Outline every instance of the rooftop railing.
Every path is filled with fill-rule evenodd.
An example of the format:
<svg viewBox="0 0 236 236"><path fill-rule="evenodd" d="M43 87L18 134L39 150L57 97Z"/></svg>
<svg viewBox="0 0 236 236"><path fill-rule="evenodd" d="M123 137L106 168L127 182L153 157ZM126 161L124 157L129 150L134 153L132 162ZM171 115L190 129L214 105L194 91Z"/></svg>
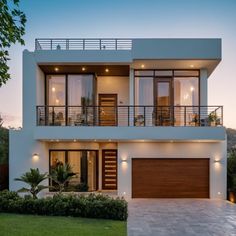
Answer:
<svg viewBox="0 0 236 236"><path fill-rule="evenodd" d="M223 106L114 106L41 106L37 106L37 125L40 126L143 126L147 127L162 126L175 126L179 127L184 126L197 126L195 127L212 126L214 127L223 125Z"/></svg>
<svg viewBox="0 0 236 236"><path fill-rule="evenodd" d="M41 50L131 50L132 48L132 40L130 39L120 39L122 38L116 39L107 38L105 39L75 39L69 38L65 39L61 38L42 38L38 39L35 39L35 49L36 51Z"/></svg>

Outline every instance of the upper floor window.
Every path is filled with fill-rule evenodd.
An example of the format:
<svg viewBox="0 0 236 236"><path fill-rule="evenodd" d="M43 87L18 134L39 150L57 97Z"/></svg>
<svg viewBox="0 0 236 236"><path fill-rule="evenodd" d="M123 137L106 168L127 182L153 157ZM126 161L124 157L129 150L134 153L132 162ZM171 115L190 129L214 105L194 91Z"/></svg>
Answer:
<svg viewBox="0 0 236 236"><path fill-rule="evenodd" d="M199 106L199 70L135 70L135 105L144 105L167 106Z"/></svg>
<svg viewBox="0 0 236 236"><path fill-rule="evenodd" d="M47 78L47 105L54 106L63 106L67 105L71 106L75 106L94 105L94 76L92 75L48 75Z"/></svg>

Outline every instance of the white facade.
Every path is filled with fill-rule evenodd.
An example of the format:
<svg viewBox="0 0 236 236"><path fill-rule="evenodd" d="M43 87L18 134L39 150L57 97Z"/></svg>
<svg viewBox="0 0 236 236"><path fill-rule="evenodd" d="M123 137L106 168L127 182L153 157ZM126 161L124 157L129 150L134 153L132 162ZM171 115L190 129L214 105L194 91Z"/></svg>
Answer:
<svg viewBox="0 0 236 236"><path fill-rule="evenodd" d="M189 126L182 127L162 126L138 127L134 125L134 121L130 118L128 126L122 119L122 113L118 119L117 126L41 126L37 125L36 106L46 105L45 100L45 82L46 72L42 70L42 65L56 66L60 67L68 65L78 66L89 65L105 66L120 65L129 66L129 76L111 76L98 75L96 79L96 99L98 102L98 94L117 94L117 106L135 106L134 97L134 69L141 69L141 65L145 64L145 69L152 69L189 70L193 65L195 69L200 71L199 81L199 96L200 106L208 106L207 97L207 80L209 76L221 60L221 40L217 39L133 39L131 50L37 50L33 52L24 51L23 56L23 129L19 131L10 131L10 190L17 190L23 185L13 180L31 168L39 168L41 172L49 172L49 150L98 150L98 190L102 190L102 149L117 149L117 164L118 168L117 181L118 196L125 196L128 200L132 195L132 158L209 158L209 187L209 198L226 199L226 137L225 128L221 126L212 127L202 126L197 127ZM34 153L38 153L38 159L33 158Z"/></svg>

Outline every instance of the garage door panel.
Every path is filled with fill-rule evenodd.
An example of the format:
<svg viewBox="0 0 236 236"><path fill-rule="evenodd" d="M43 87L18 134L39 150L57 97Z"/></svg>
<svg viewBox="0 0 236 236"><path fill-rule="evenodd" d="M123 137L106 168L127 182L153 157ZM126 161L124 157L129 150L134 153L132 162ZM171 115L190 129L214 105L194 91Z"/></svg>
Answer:
<svg viewBox="0 0 236 236"><path fill-rule="evenodd" d="M209 198L209 159L197 158L192 159L176 158L161 159L153 158L139 158L137 159L133 159L132 164L132 197L137 198Z"/></svg>

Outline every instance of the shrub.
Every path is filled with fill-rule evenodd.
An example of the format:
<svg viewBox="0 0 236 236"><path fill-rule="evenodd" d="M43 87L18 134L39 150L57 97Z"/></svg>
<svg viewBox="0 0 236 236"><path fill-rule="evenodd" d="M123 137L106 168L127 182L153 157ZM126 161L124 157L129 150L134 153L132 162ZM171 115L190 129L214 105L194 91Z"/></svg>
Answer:
<svg viewBox="0 0 236 236"><path fill-rule="evenodd" d="M102 195L90 194L86 196L82 195L77 196L75 195L68 195L56 194L52 197L43 198L39 199L35 199L30 196L20 197L16 192L2 191L0 194L0 212L12 213L29 214L45 215L56 216L70 216L77 217L98 218L118 220L126 220L128 216L127 209L127 203L124 199L120 198L114 199L108 196Z"/></svg>

